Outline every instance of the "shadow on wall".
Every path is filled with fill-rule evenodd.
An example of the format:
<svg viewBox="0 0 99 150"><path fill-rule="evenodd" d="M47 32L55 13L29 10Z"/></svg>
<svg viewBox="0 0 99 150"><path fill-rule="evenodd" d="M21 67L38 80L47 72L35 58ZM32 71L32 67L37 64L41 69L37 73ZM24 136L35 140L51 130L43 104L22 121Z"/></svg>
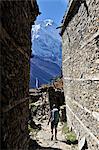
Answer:
<svg viewBox="0 0 99 150"><path fill-rule="evenodd" d="M64 105L65 103L64 91L63 93L61 90L57 90L56 88L56 90L52 87L50 87L49 90L49 96L50 108L52 109L53 104L57 104L55 105L59 108L57 109L60 109L60 106Z"/></svg>
<svg viewBox="0 0 99 150"><path fill-rule="evenodd" d="M34 140L30 139L29 146L29 150L33 150L33 149L37 150L35 149L40 150L61 150L63 149L56 148L46 147L42 147L35 141L37 140Z"/></svg>

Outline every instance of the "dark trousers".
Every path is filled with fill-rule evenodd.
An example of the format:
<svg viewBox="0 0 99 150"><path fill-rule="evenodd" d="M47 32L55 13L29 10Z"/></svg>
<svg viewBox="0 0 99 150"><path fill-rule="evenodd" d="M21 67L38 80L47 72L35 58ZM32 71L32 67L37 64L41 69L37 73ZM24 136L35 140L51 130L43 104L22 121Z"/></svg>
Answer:
<svg viewBox="0 0 99 150"><path fill-rule="evenodd" d="M53 120L51 123L51 132L53 137L53 130L55 127L55 138L57 138L57 131L58 121L56 124Z"/></svg>

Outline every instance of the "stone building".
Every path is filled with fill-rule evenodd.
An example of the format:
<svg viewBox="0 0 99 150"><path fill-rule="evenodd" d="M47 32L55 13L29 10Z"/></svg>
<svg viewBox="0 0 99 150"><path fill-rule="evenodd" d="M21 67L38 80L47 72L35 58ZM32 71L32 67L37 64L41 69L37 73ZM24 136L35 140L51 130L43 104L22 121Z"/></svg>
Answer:
<svg viewBox="0 0 99 150"><path fill-rule="evenodd" d="M79 149L81 149L86 141L86 148L90 150L98 150L99 148L99 0L70 0L68 10L64 17L61 31L63 52L63 63L62 67L63 71L64 89L66 105L67 115L67 121L68 123L75 132L77 136L79 143Z"/></svg>
<svg viewBox="0 0 99 150"><path fill-rule="evenodd" d="M36 17L39 13L38 4L37 6L36 0L22 0L24 1L16 0L12 0L14 1L8 0L7 1L3 0L5 1L0 1L1 9L1 23L0 27L1 35L1 45L0 43L1 49L1 59L2 79L1 90L2 94L1 99L1 127L2 125L1 132L2 130L1 139L1 148L4 149L10 149L8 150L17 149L15 150L21 149L25 149L27 150L28 146L29 138L28 127L29 109L28 105L29 93L29 62L31 54L31 26L34 22L36 18Z"/></svg>

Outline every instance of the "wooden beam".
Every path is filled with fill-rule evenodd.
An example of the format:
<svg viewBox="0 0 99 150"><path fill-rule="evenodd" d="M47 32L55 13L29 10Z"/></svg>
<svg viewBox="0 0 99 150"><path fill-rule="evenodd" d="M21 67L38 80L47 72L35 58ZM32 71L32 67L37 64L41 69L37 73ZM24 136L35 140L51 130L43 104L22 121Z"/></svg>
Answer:
<svg viewBox="0 0 99 150"><path fill-rule="evenodd" d="M9 111L18 105L22 104L20 103L24 103L24 102L29 100L29 97L24 98L19 100L13 100L13 104L10 104L2 108L1 107L1 112L4 113Z"/></svg>

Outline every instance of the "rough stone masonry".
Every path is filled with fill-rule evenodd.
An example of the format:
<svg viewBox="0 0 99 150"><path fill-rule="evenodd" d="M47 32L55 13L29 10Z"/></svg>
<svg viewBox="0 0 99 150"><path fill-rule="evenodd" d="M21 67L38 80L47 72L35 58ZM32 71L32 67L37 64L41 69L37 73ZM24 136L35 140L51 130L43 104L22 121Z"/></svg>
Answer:
<svg viewBox="0 0 99 150"><path fill-rule="evenodd" d="M63 52L63 64L62 69L63 67L64 86L65 100L66 101L67 119L68 124L73 128L77 136L79 143L79 149L81 149L81 144L83 148L83 146L86 140L86 148L88 148L88 150L98 150L99 148L99 0L71 0L70 2L69 0L69 5L68 10L64 17L63 23L61 31Z"/></svg>
<svg viewBox="0 0 99 150"><path fill-rule="evenodd" d="M28 144L29 138L28 127L29 109L28 105L29 95L29 62L31 54L31 26L34 22L36 18L36 17L39 13L38 4L37 6L36 0L2 0L1 2L0 0L1 10L1 23L0 27L1 35L1 60L2 78L1 93L2 91L1 104L1 127L2 125L1 132L2 130L1 139L1 148L3 149L7 149L11 150L16 149L16 150L21 149L28 149Z"/></svg>

